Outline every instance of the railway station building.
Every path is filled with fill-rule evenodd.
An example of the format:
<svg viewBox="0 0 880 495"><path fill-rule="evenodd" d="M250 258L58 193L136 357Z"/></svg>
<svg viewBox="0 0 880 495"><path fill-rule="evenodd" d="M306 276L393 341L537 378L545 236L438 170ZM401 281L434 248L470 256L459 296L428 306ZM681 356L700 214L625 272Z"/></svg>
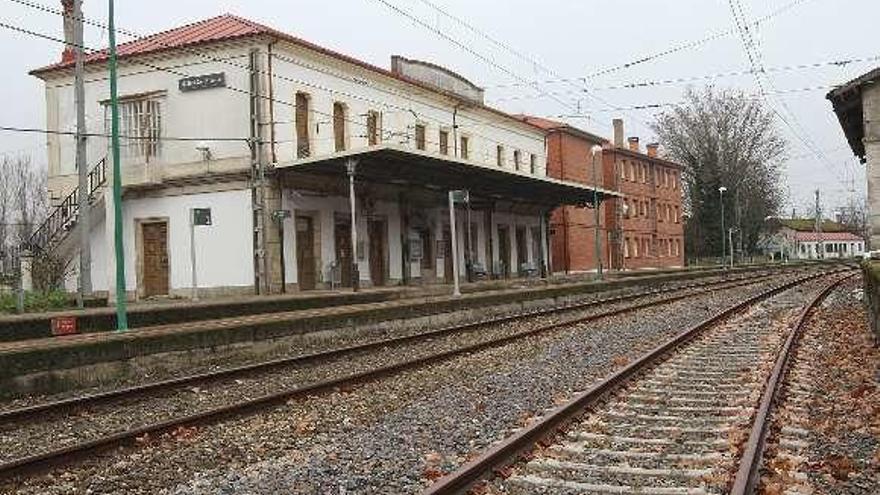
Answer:
<svg viewBox="0 0 880 495"><path fill-rule="evenodd" d="M552 211L566 205L581 208L619 196L610 190L548 174L546 129L483 104L483 90L455 72L430 63L394 56L387 70L237 16L222 15L119 45L119 96L126 294L132 299L191 295L194 281L201 295L262 294L358 286L416 285L451 282L454 252L458 254L461 280L532 276L550 271L549 222ZM77 249L77 171L75 167L73 61L67 50L61 62L32 71L45 85L51 215L31 239L30 249L70 263L69 286L75 288ZM106 50L86 55L85 84L91 212L91 275L94 291L112 298L116 288L109 148L109 87Z"/></svg>

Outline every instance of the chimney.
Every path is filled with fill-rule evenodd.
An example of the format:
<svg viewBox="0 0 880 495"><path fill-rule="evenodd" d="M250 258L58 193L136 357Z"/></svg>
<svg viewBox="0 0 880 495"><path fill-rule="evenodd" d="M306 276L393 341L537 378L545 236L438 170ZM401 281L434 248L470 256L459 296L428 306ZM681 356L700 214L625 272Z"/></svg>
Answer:
<svg viewBox="0 0 880 495"><path fill-rule="evenodd" d="M74 5L74 0L61 0L63 12L63 23L65 47L62 53L61 63L66 63L73 62L75 58L74 39L74 27L75 21L73 17Z"/></svg>
<svg viewBox="0 0 880 495"><path fill-rule="evenodd" d="M622 119L617 118L613 119L614 137L614 147L624 147L624 123Z"/></svg>
<svg viewBox="0 0 880 495"><path fill-rule="evenodd" d="M639 138L635 136L628 138L629 149L634 152L638 152L640 151L639 142Z"/></svg>
<svg viewBox="0 0 880 495"><path fill-rule="evenodd" d="M646 145L647 153L648 157L657 157L658 153L659 143L651 143Z"/></svg>

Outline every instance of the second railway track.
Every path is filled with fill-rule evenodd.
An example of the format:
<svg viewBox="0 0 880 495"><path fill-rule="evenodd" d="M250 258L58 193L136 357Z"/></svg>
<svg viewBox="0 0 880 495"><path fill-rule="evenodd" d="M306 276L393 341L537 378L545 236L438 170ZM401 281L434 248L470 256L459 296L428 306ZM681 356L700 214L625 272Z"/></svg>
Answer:
<svg viewBox="0 0 880 495"><path fill-rule="evenodd" d="M798 317L790 317L771 328L764 328L769 305L768 297L794 285L788 284L748 300L678 335L601 383L540 418L428 488L430 495L460 493L485 479L491 479L484 493L521 495L526 494L639 494L663 495L752 494L763 448L766 421L791 348L810 310L845 277L839 277L811 299ZM517 463L516 457L528 453Z"/></svg>

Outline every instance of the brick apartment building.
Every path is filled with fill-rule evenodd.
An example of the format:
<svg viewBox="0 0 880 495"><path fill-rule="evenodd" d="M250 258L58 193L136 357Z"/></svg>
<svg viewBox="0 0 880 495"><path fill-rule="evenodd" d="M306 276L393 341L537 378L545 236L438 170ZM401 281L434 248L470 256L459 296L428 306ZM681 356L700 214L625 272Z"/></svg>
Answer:
<svg viewBox="0 0 880 495"><path fill-rule="evenodd" d="M631 137L624 143L623 120L614 119L614 142L566 124L536 117L524 116L524 120L546 130L547 174L554 178L591 185L620 192L624 197L603 202L599 214L600 249L604 268L613 270L674 267L684 265L681 199L681 166L659 157L657 144L649 144L643 154L637 137ZM551 258L555 272L581 272L596 270L594 235L596 231L594 210L564 205L551 214ZM595 145L602 146L601 157L593 168L592 150Z"/></svg>

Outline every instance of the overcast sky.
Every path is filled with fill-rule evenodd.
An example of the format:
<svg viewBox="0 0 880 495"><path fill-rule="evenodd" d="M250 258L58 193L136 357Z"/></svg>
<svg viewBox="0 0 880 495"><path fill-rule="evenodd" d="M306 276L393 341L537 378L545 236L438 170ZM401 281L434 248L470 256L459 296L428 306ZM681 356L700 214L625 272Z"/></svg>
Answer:
<svg viewBox="0 0 880 495"><path fill-rule="evenodd" d="M625 118L627 135L640 135L643 143L652 140L646 124L652 121L656 108L632 108L677 102L688 84L741 88L758 93L754 76L728 74L749 69L749 60L736 30L730 0L429 0L346 0L117 0L117 26L144 35L229 11L386 68L393 53L430 61L450 68L486 88L487 102L507 111L565 118L570 123L610 138L612 117ZM865 194L864 169L852 156L825 95L830 86L844 82L880 65L880 46L872 43L880 14L880 0L741 0L744 15L750 22L782 9L778 14L753 28L764 67L770 69L856 59L870 60L842 65L770 71L770 102L796 130L799 138L780 120L779 126L792 144L784 178L794 206L803 211L816 188L822 189L826 211ZM29 70L58 60L62 47L56 43L0 28L0 51L6 64L0 126L45 127L45 111L41 81L26 74ZM60 7L60 0L0 0L0 22L63 38L61 18L17 2ZM0 154L28 154L38 163L46 163L42 136L0 133ZM614 89L629 83L690 78L726 74L709 80L649 87ZM704 43L622 69L595 73L709 37ZM85 17L106 22L107 1L84 0ZM106 32L86 26L86 46L106 46ZM802 141L807 140L827 157L820 159ZM539 81L538 90L524 88L522 81ZM384 1L408 13L419 22L392 10ZM471 30L441 12L458 17L476 30ZM575 81L548 82L561 77ZM460 47L436 31L460 43ZM120 34L119 43L130 39Z"/></svg>

